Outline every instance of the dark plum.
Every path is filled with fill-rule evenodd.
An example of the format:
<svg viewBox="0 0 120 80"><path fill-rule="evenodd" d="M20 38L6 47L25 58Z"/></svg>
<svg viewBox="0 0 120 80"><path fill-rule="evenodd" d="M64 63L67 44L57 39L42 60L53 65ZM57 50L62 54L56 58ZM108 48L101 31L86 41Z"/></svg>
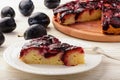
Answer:
<svg viewBox="0 0 120 80"><path fill-rule="evenodd" d="M37 24L35 24L31 26L24 32L24 39L26 40L36 38L44 36L42 35L47 35L47 33L46 28L41 25Z"/></svg>
<svg viewBox="0 0 120 80"><path fill-rule="evenodd" d="M1 19L0 22L0 31L6 33L12 32L16 27L16 24L14 18L10 17L5 17Z"/></svg>
<svg viewBox="0 0 120 80"><path fill-rule="evenodd" d="M111 25L116 28L120 28L120 17L118 17L114 16L116 17L112 17L110 20Z"/></svg>
<svg viewBox="0 0 120 80"><path fill-rule="evenodd" d="M52 9L57 8L55 7L59 6L61 0L44 0L44 4L47 8Z"/></svg>
<svg viewBox="0 0 120 80"><path fill-rule="evenodd" d="M30 13L32 13L34 9L34 5L32 1L30 0L22 0L19 4L19 9L21 13L25 16L28 16L32 14Z"/></svg>
<svg viewBox="0 0 120 80"><path fill-rule="evenodd" d="M38 24L43 25L46 29L48 25L49 25L50 21L49 17L44 13L40 12L35 12L37 13L33 13L28 19L28 21L29 25Z"/></svg>
<svg viewBox="0 0 120 80"><path fill-rule="evenodd" d="M15 15L15 12L13 8L8 6L4 7L1 11L1 15L2 19L4 17L13 17L14 19Z"/></svg>
<svg viewBox="0 0 120 80"><path fill-rule="evenodd" d="M0 46L4 43L5 39L5 38L2 32L0 32Z"/></svg>

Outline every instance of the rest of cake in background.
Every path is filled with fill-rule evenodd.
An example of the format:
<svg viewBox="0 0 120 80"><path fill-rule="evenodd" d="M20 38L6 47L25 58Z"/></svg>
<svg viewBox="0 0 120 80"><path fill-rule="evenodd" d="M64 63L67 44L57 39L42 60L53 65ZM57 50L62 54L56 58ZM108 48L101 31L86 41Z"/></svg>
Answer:
<svg viewBox="0 0 120 80"><path fill-rule="evenodd" d="M53 10L55 21L56 21L61 24L64 25L72 25L70 24L80 23L98 20L100 19L101 21L102 32L105 34L113 35L117 35L120 34L120 0L77 0L75 1L71 1L62 5L61 5Z"/></svg>
<svg viewBox="0 0 120 80"><path fill-rule="evenodd" d="M20 51L20 56L19 58L24 62L28 64L46 64L59 65L74 66L79 64L83 64L85 63L84 56L84 51L82 47L74 46L67 43L63 43L58 39L55 37L51 35L44 35L44 36L39 38L33 39L29 42L25 44L24 45L22 48L21 53Z"/></svg>

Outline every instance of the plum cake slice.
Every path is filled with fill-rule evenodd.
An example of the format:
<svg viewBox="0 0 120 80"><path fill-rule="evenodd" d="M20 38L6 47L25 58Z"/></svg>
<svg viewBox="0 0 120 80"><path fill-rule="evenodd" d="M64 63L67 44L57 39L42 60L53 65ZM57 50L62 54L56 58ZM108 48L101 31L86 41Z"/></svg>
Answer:
<svg viewBox="0 0 120 80"><path fill-rule="evenodd" d="M20 56L19 58L24 62L28 64L48 64L59 65L74 66L79 64L83 64L85 63L84 56L84 51L82 47L79 47L71 45L67 43L63 43L58 39L55 37L51 35L44 35L44 36L39 38L33 39L29 42L25 44L24 45L22 48L21 53L20 51Z"/></svg>

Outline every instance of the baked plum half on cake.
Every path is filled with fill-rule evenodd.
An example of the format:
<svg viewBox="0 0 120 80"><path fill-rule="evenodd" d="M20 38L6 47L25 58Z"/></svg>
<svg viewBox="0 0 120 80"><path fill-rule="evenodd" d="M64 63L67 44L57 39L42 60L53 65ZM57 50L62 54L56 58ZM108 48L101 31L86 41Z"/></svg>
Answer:
<svg viewBox="0 0 120 80"><path fill-rule="evenodd" d="M79 47L71 45L67 43L63 43L58 39L55 37L51 35L44 35L44 36L39 38L33 39L29 42L25 44L24 45L22 48L21 53L20 51L20 56L19 58L24 62L28 64L48 64L59 65L74 66L80 64L84 64L85 60L84 62L84 51L82 47Z"/></svg>
<svg viewBox="0 0 120 80"><path fill-rule="evenodd" d="M89 21L101 19L101 28L103 33L105 34L112 35L116 35L120 34L120 0L75 0L77 1L72 1L62 5L58 7L53 10L55 21L56 21L61 24L64 25L68 25L76 23L87 22Z"/></svg>

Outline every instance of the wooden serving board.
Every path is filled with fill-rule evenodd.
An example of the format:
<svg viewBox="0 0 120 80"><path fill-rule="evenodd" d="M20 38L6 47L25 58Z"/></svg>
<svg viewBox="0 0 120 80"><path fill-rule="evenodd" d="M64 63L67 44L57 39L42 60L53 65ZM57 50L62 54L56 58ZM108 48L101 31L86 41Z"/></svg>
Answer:
<svg viewBox="0 0 120 80"><path fill-rule="evenodd" d="M53 24L55 28L61 32L70 36L82 39L93 41L108 42L120 42L120 35L106 35L102 33L102 31L101 22L99 21L94 21L82 23L74 24L75 25L66 26L62 25L55 21L54 17L53 20Z"/></svg>

